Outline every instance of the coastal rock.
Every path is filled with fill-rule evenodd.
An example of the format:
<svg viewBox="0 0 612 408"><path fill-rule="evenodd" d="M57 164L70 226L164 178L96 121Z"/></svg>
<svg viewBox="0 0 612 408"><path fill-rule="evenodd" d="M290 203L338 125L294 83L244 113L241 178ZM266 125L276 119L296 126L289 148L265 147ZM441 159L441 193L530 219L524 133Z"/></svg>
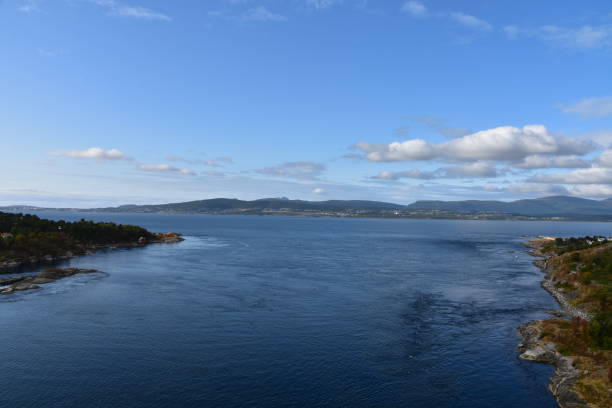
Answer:
<svg viewBox="0 0 612 408"><path fill-rule="evenodd" d="M520 326L518 330L523 340L519 345L520 358L530 361L545 363L554 365L556 369L555 376L551 378L551 383L548 388L555 398L561 408L584 408L588 406L585 402L574 390L574 386L580 374L573 364L573 360L569 357L561 355L556 349L554 345L546 342L540 339L542 332L541 325L541 321L533 321Z"/></svg>
<svg viewBox="0 0 612 408"><path fill-rule="evenodd" d="M166 233L159 233L155 234L156 239L152 242L167 243L175 243L179 242L184 241L184 239L181 234L174 232L170 232Z"/></svg>
<svg viewBox="0 0 612 408"><path fill-rule="evenodd" d="M0 294L9 294L14 293L20 291L32 290L36 289L40 289L40 286L32 284L26 283L25 284L21 284L13 285L7 288L0 290Z"/></svg>
<svg viewBox="0 0 612 408"><path fill-rule="evenodd" d="M21 291L40 289L40 284L46 284L61 279L79 274L89 274L97 272L99 271L91 269L68 268L50 268L52 269L47 269L33 276L23 276L0 279L0 287L5 286L0 289L0 294L10 294Z"/></svg>

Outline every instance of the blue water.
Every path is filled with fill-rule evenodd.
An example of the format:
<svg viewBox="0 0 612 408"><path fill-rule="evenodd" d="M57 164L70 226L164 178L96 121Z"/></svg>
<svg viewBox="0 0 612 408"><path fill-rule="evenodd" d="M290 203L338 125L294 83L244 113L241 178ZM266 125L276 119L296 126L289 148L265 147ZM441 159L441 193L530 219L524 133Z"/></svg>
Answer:
<svg viewBox="0 0 612 408"><path fill-rule="evenodd" d="M70 278L47 285L43 290L0 297L2 359L0 401L2 407L555 407L546 387L553 368L518 360L516 326L531 319L543 318L556 303L538 286L542 277L520 244L523 234L577 235L610 234L610 224L590 223L344 219L175 215L146 215L42 213L44 217L73 219L82 217L142 225L156 231L180 231L188 238L181 244L152 245L142 249L113 250L71 260L64 265L100 269L101 273Z"/></svg>

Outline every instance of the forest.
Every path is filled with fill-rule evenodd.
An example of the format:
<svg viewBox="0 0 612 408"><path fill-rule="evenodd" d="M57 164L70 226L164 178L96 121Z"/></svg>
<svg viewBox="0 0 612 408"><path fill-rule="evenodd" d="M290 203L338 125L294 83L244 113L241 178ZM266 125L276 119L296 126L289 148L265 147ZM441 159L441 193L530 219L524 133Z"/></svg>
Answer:
<svg viewBox="0 0 612 408"><path fill-rule="evenodd" d="M122 244L132 244L155 238L154 234L141 227L132 225L124 225L107 222L95 222L82 219L75 222L47 220L31 214L19 214L0 212L0 262L15 261L49 256L54 257L66 254L67 252L81 253L92 247Z"/></svg>

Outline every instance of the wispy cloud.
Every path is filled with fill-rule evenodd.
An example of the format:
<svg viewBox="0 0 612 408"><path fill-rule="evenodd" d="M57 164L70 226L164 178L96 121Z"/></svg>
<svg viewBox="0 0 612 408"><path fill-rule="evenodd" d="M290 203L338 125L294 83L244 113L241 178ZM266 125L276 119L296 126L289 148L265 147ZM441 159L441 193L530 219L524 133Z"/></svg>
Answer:
<svg viewBox="0 0 612 408"><path fill-rule="evenodd" d="M81 150L73 150L50 153L53 155L66 157L82 159L109 160L129 160L129 157L122 151L117 149L113 149L105 150L99 147L92 147L87 149Z"/></svg>
<svg viewBox="0 0 612 408"><path fill-rule="evenodd" d="M287 18L281 14L272 12L262 5L258 7L252 8L242 12L235 12L227 10L216 10L208 12L208 16L211 17L240 22L282 22L287 21Z"/></svg>
<svg viewBox="0 0 612 408"><path fill-rule="evenodd" d="M264 168L255 170L255 172L264 175L288 178L301 179L313 179L320 175L325 169L325 165L315 162L302 161L298 162L289 162L277 166Z"/></svg>
<svg viewBox="0 0 612 408"><path fill-rule="evenodd" d="M165 14L145 7L129 5L113 0L91 0L89 1L101 7L108 9L111 14L122 17L151 20L172 21L171 17Z"/></svg>
<svg viewBox="0 0 612 408"><path fill-rule="evenodd" d="M234 163L232 157L219 157L212 159L193 159L187 158L180 156L169 156L165 159L172 162L182 162L187 163L191 165L202 165L212 167L220 167Z"/></svg>
<svg viewBox="0 0 612 408"><path fill-rule="evenodd" d="M402 7L402 11L416 17L425 17L428 13L426 6L420 2L415 0L411 0L404 3Z"/></svg>
<svg viewBox="0 0 612 408"><path fill-rule="evenodd" d="M414 122L423 124L432 129L438 133L446 137L451 138L456 138L464 136L473 132L471 129L462 127L449 126L447 119L436 117L424 116L417 117L405 118L408 120Z"/></svg>
<svg viewBox="0 0 612 408"><path fill-rule="evenodd" d="M612 116L612 97L593 97L583 99L573 104L569 105L561 106L561 110L566 113L573 114L586 118L591 118Z"/></svg>
<svg viewBox="0 0 612 408"><path fill-rule="evenodd" d="M594 168L579 169L564 173L544 174L538 174L529 179L529 181L544 183L575 184L612 184L612 168L592 167Z"/></svg>
<svg viewBox="0 0 612 408"><path fill-rule="evenodd" d="M567 156L549 157L541 155L534 155L527 157L522 161L514 165L515 167L523 169L534 169L557 168L582 168L591 167L589 162L574 155Z"/></svg>
<svg viewBox="0 0 612 408"><path fill-rule="evenodd" d="M424 171L417 169L413 169L405 171L396 172L384 171L373 177L373 179L384 180L397 180L406 178L411 179L431 180L434 179L458 179L467 178L471 179L478 178L492 178L500 176L499 170L492 164L484 162L475 162L468 164L441 168L433 171Z"/></svg>
<svg viewBox="0 0 612 408"><path fill-rule="evenodd" d="M449 12L449 18L457 23L467 27L480 30L489 31L493 29L492 25L486 21L471 15L460 12Z"/></svg>
<svg viewBox="0 0 612 408"><path fill-rule="evenodd" d="M21 3L17 8L17 10L26 13L41 11L40 6L39 8L38 3L33 0L26 0L21 2Z"/></svg>
<svg viewBox="0 0 612 408"><path fill-rule="evenodd" d="M490 31L494 28L493 25L486 21L473 15L458 11L447 12L443 12L430 11L422 2L415 0L411 0L404 3L401 8L402 12L416 18L434 17L444 20L449 20L472 29L484 31Z"/></svg>
<svg viewBox="0 0 612 408"><path fill-rule="evenodd" d="M137 167L141 170L151 172L156 172L176 174L183 175L193 175L197 174L193 171L188 169L182 169L165 164L157 164L153 165L149 164L142 164Z"/></svg>
<svg viewBox="0 0 612 408"><path fill-rule="evenodd" d="M325 9L329 8L342 2L342 0L306 0L306 4L311 7L318 10Z"/></svg>
<svg viewBox="0 0 612 408"><path fill-rule="evenodd" d="M518 25L507 25L502 29L510 39L515 39L523 37L539 39L546 42L567 48L586 50L608 48L612 47L612 25L585 25L577 27L565 27L557 25L543 25L538 27L532 28L523 27Z"/></svg>

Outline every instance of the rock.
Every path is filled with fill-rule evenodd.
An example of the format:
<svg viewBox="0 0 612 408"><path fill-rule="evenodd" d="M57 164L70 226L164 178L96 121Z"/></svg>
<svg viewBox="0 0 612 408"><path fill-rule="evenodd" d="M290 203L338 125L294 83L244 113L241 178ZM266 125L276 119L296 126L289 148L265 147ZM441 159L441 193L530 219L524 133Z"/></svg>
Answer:
<svg viewBox="0 0 612 408"><path fill-rule="evenodd" d="M546 313L559 318L565 318L568 316L566 312L563 311L550 309L551 310L547 310Z"/></svg>
<svg viewBox="0 0 612 408"><path fill-rule="evenodd" d="M18 284L7 288L0 290L0 294L9 294L14 293L20 291L32 290L36 289L40 289L40 286L32 284Z"/></svg>
<svg viewBox="0 0 612 408"><path fill-rule="evenodd" d="M574 386L580 374L573 364L573 360L569 357L561 355L556 349L553 344L544 342L540 339L541 331L540 321L533 321L520 326L518 330L523 340L519 345L520 358L530 361L540 362L554 365L556 367L555 376L551 378L551 383L549 389L559 404L561 408L583 408L588 406L586 404L574 390Z"/></svg>
<svg viewBox="0 0 612 408"><path fill-rule="evenodd" d="M26 277L13 277L11 278L6 278L0 279L0 286L5 286L14 284L22 281L26 279Z"/></svg>
<svg viewBox="0 0 612 408"><path fill-rule="evenodd" d="M181 234L174 232L170 232L166 233L159 233L155 234L156 238L154 242L167 243L174 243L184 241L184 239L181 235Z"/></svg>
<svg viewBox="0 0 612 408"><path fill-rule="evenodd" d="M68 268L51 268L40 272L34 276L24 276L0 279L0 286L10 286L0 289L0 294L11 294L16 292L36 289L40 289L39 284L45 284L53 282L60 279L79 274L88 274L98 272L97 270L90 269Z"/></svg>
<svg viewBox="0 0 612 408"><path fill-rule="evenodd" d="M43 271L39 273L36 277L42 279L56 280L71 276L78 274L91 273L98 272L95 270L89 269L67 268L51 268Z"/></svg>

